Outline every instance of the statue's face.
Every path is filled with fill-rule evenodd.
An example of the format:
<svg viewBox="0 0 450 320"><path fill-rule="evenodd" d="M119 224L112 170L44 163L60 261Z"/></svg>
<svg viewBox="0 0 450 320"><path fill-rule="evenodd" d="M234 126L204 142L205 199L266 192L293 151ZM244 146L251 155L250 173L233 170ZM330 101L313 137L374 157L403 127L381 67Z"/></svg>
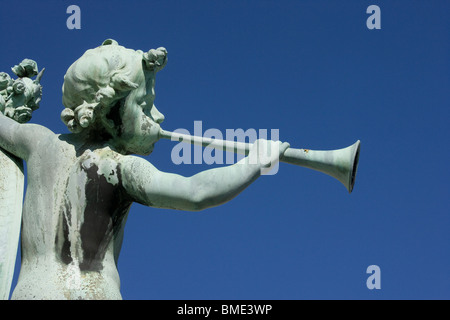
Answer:
<svg viewBox="0 0 450 320"><path fill-rule="evenodd" d="M148 155L153 151L154 145L159 140L160 124L164 119L163 114L159 112L153 104L155 97L154 87L155 83L155 76L154 72L145 72L141 71L137 76L135 82L139 84L139 87L131 91L129 95L125 98L124 105L121 113L122 117L122 125L120 135L120 140L122 140L122 147L129 153L133 153L143 155Z"/></svg>

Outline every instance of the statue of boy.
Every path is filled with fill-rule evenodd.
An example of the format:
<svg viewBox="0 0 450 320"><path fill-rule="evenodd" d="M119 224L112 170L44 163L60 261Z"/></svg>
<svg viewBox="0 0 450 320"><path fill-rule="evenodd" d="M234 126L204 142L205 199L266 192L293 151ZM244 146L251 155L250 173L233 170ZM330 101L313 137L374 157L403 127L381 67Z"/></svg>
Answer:
<svg viewBox="0 0 450 320"><path fill-rule="evenodd" d="M155 108L155 74L167 64L167 52L163 47L145 52L126 49L113 40L106 40L101 46L87 51L68 70L64 78L62 119L72 133L68 134L56 134L43 126L32 124L21 124L0 114L0 147L27 161L28 185L23 209L22 234L22 262L18 283L12 295L12 299L121 299L117 260L120 252L126 218L132 201L153 207L195 211L219 205L232 199L261 175L261 170L276 162L288 147L286 143L258 140L247 157L233 165L204 171L190 177L161 172L143 158L130 155L149 155L159 138L160 124L165 117ZM264 151L268 148L280 151L269 155Z"/></svg>

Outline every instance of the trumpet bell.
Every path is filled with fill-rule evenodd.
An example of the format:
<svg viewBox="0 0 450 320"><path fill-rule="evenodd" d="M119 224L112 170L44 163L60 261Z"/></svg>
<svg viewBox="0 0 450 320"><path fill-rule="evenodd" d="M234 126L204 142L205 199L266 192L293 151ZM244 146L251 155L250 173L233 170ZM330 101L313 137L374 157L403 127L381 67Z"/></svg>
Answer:
<svg viewBox="0 0 450 320"><path fill-rule="evenodd" d="M351 193L353 189L355 182L359 160L360 148L360 140L359 140L350 146L343 149L320 151L305 149L297 149L291 148L287 149L282 158L281 161L308 168L322 172L339 180L347 189Z"/></svg>

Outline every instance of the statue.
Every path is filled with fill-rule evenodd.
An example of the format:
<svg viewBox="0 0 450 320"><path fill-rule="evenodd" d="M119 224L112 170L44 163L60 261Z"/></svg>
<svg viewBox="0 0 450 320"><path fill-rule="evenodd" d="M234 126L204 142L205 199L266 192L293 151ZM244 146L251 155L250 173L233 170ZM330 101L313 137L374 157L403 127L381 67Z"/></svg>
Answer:
<svg viewBox="0 0 450 320"><path fill-rule="evenodd" d="M20 231L22 206L24 185L23 164L21 159L1 149L0 150L0 299L7 299L13 276L15 260L18 246L18 240ZM35 61L28 59L24 59L20 64L13 67L12 70L19 78L14 81L6 72L0 72L0 113L15 120L20 123L24 123L30 120L32 112L38 108L42 95L42 87L39 83L45 69L43 69L38 73L37 65ZM37 75L36 80L31 80L32 77ZM9 132L9 136L15 132Z"/></svg>
<svg viewBox="0 0 450 320"><path fill-rule="evenodd" d="M146 52L125 48L109 38L99 47L88 50L69 67L64 78L62 120L72 133L56 134L41 125L20 123L31 118L31 111L37 109L41 91L37 89L42 72L34 82L23 79L25 89L33 87L32 99L19 99L2 93L0 123L0 147L15 159L23 159L27 162L28 186L23 206L21 239L22 257L19 279L11 299L121 299L119 276L117 266L126 220L131 205L134 201L151 207L196 211L222 204L232 199L259 177L262 171L281 160L323 171L333 165L328 162L337 159L337 153L290 148L288 143L260 140L244 147L245 158L230 166L206 170L190 177L160 171L145 159L133 155L149 155L160 138L180 139L159 126L165 118L154 104L156 74L167 64L167 51L163 47ZM330 174L342 181L352 191L359 151L359 142L344 152L346 158L352 158L350 163ZM18 76L27 77L37 74L37 65L29 61L14 70ZM11 90L16 82L4 75L0 75L1 92ZM315 154L321 159L318 166L309 158ZM203 141L203 145L211 144Z"/></svg>

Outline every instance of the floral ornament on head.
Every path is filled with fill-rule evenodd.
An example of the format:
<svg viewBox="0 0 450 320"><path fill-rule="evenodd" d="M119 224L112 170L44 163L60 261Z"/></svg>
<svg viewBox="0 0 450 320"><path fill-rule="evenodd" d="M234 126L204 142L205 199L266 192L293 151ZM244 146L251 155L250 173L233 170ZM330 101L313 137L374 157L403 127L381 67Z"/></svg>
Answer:
<svg viewBox="0 0 450 320"><path fill-rule="evenodd" d="M159 71L164 68L167 63L167 51L164 47L160 47L156 49L151 49L147 52L143 53L143 59L146 63L146 67L150 70L154 70Z"/></svg>
<svg viewBox="0 0 450 320"><path fill-rule="evenodd" d="M21 78L26 77L30 78L38 74L38 70L36 62L30 59L24 59L20 64L13 67L11 69L17 76Z"/></svg>

